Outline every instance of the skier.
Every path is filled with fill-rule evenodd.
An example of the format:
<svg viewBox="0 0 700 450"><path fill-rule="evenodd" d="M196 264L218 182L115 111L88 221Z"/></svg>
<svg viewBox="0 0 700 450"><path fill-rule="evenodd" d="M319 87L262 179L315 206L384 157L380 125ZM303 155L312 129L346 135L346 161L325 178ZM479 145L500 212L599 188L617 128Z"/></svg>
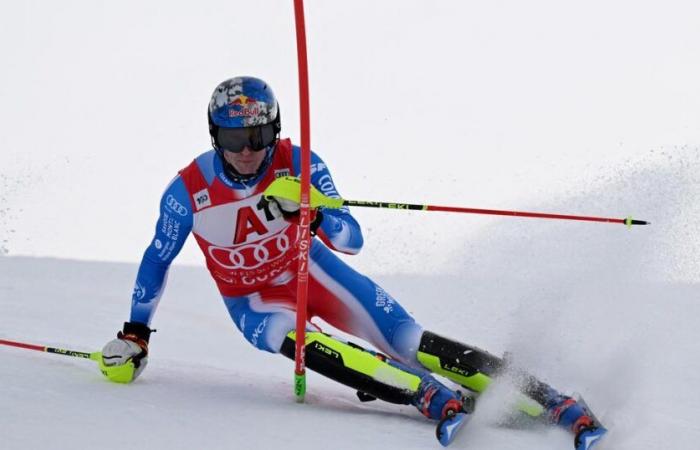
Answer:
<svg viewBox="0 0 700 450"><path fill-rule="evenodd" d="M280 139L281 126L279 106L272 90L263 80L251 77L235 77L221 83L215 89L208 107L209 130L213 149L200 155L171 181L162 197L155 235L144 253L135 284L130 317L115 339L104 345L101 368L109 380L131 383L147 366L151 320L164 290L168 269L190 233L194 235L234 323L254 347L294 359L296 275L299 250L299 204L285 198L265 196L265 189L278 177L300 175L300 149L287 139ZM305 345L307 367L354 389L362 400L380 399L397 404L412 404L429 419L442 420L470 412L468 399L437 380L431 373L443 375L473 393L480 393L505 366L504 361L481 350L424 330L389 293L339 259L333 252L357 254L364 241L358 224L347 208L314 210L311 230L315 237L310 248L308 317L319 317L338 329L371 343L379 353L325 334L309 323ZM577 448L586 449L605 430L582 404L527 375L522 391L537 403L522 408L526 414L544 417L574 432ZM319 156L312 153L311 184L328 197L340 197L327 166Z"/></svg>

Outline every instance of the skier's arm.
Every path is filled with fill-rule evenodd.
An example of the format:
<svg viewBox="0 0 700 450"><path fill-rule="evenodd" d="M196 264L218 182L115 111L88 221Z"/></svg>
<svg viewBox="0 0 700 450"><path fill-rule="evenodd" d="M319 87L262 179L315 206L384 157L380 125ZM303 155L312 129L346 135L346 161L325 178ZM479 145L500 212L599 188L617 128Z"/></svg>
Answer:
<svg viewBox="0 0 700 450"><path fill-rule="evenodd" d="M160 215L156 226L155 235L143 256L139 269L132 297L130 321L149 325L158 304L166 283L168 270L171 263L183 246L192 228L193 218L188 194L183 181L178 174L170 184L163 195L160 204Z"/></svg>
<svg viewBox="0 0 700 450"><path fill-rule="evenodd" d="M339 209L321 208L323 218L317 231L317 236L331 249L349 254L358 254L363 244L363 238L360 226L350 213L348 207L343 207ZM325 195L334 198L340 198L339 194L327 166L316 154L312 152L311 159L311 183Z"/></svg>

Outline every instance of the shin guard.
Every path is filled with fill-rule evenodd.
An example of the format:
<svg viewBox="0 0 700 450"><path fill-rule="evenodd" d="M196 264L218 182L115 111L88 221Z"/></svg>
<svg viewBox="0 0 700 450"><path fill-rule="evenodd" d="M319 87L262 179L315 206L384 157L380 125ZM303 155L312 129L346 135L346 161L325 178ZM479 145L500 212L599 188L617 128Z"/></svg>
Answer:
<svg viewBox="0 0 700 450"><path fill-rule="evenodd" d="M506 369L506 361L476 347L466 345L443 337L429 331L425 331L422 336L417 354L418 361L429 370L445 377L476 393L481 393L489 386L493 378ZM559 393L527 373L518 372L517 377L522 380L522 391L528 398L524 398L518 402L518 409L531 416L541 416L545 407L553 396Z"/></svg>
<svg viewBox="0 0 700 450"><path fill-rule="evenodd" d="M414 370L389 359L383 355L369 351L357 345L341 341L326 334L318 332L307 332L305 349L306 361L306 366L310 369L338 382L355 389L359 392L391 403L402 404L411 404L420 388L421 375ZM291 331L285 339L281 349L281 353L293 360L294 356L296 333Z"/></svg>
<svg viewBox="0 0 700 450"><path fill-rule="evenodd" d="M418 361L430 371L446 377L472 391L479 393L484 391L490 383L492 378L503 368L503 360L480 349L456 342L425 330L422 336L417 354Z"/></svg>

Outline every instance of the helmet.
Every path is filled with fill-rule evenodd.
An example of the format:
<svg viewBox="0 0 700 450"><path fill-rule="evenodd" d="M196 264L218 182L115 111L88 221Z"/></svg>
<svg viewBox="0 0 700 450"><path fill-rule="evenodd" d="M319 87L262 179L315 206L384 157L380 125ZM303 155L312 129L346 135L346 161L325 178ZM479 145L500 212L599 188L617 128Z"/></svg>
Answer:
<svg viewBox="0 0 700 450"><path fill-rule="evenodd" d="M236 181L251 179L256 177L267 168L274 152L281 128L278 102L271 88L262 80L252 77L243 76L229 79L219 84L212 94L208 109L209 130L213 147L222 159L227 174ZM266 150L266 159L255 174L241 175L223 159L223 151L241 152L245 146L257 151Z"/></svg>

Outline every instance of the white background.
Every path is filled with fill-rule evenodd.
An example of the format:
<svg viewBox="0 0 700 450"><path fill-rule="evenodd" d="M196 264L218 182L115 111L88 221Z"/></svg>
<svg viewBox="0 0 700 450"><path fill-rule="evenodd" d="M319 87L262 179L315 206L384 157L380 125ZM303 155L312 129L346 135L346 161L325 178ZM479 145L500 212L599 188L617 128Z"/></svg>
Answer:
<svg viewBox="0 0 700 450"><path fill-rule="evenodd" d="M658 213L645 204L645 196L622 199L613 187L646 167L665 169L673 180L679 167L697 166L700 140L700 7L694 1L612 1L567 2L538 0L529 2L307 1L313 147L328 163L345 198L526 210L623 217L630 215L659 223ZM160 194L176 172L209 146L205 110L211 91L222 80L240 74L260 76L273 86L281 102L284 134L299 142L296 53L292 1L137 2L129 1L42 1L2 2L0 16L0 251L12 255L33 255L95 260L138 262L153 232ZM367 248L353 263L362 270L387 273L415 271L416 260L435 259L420 270L454 271L439 255L464 253L460 240L508 219L382 211L354 210L366 233ZM594 204L584 209L566 200L595 189L604 208ZM202 258L190 240L176 262L201 264ZM699 228L689 219L684 230ZM653 186L644 185L638 191L653 192Z"/></svg>

